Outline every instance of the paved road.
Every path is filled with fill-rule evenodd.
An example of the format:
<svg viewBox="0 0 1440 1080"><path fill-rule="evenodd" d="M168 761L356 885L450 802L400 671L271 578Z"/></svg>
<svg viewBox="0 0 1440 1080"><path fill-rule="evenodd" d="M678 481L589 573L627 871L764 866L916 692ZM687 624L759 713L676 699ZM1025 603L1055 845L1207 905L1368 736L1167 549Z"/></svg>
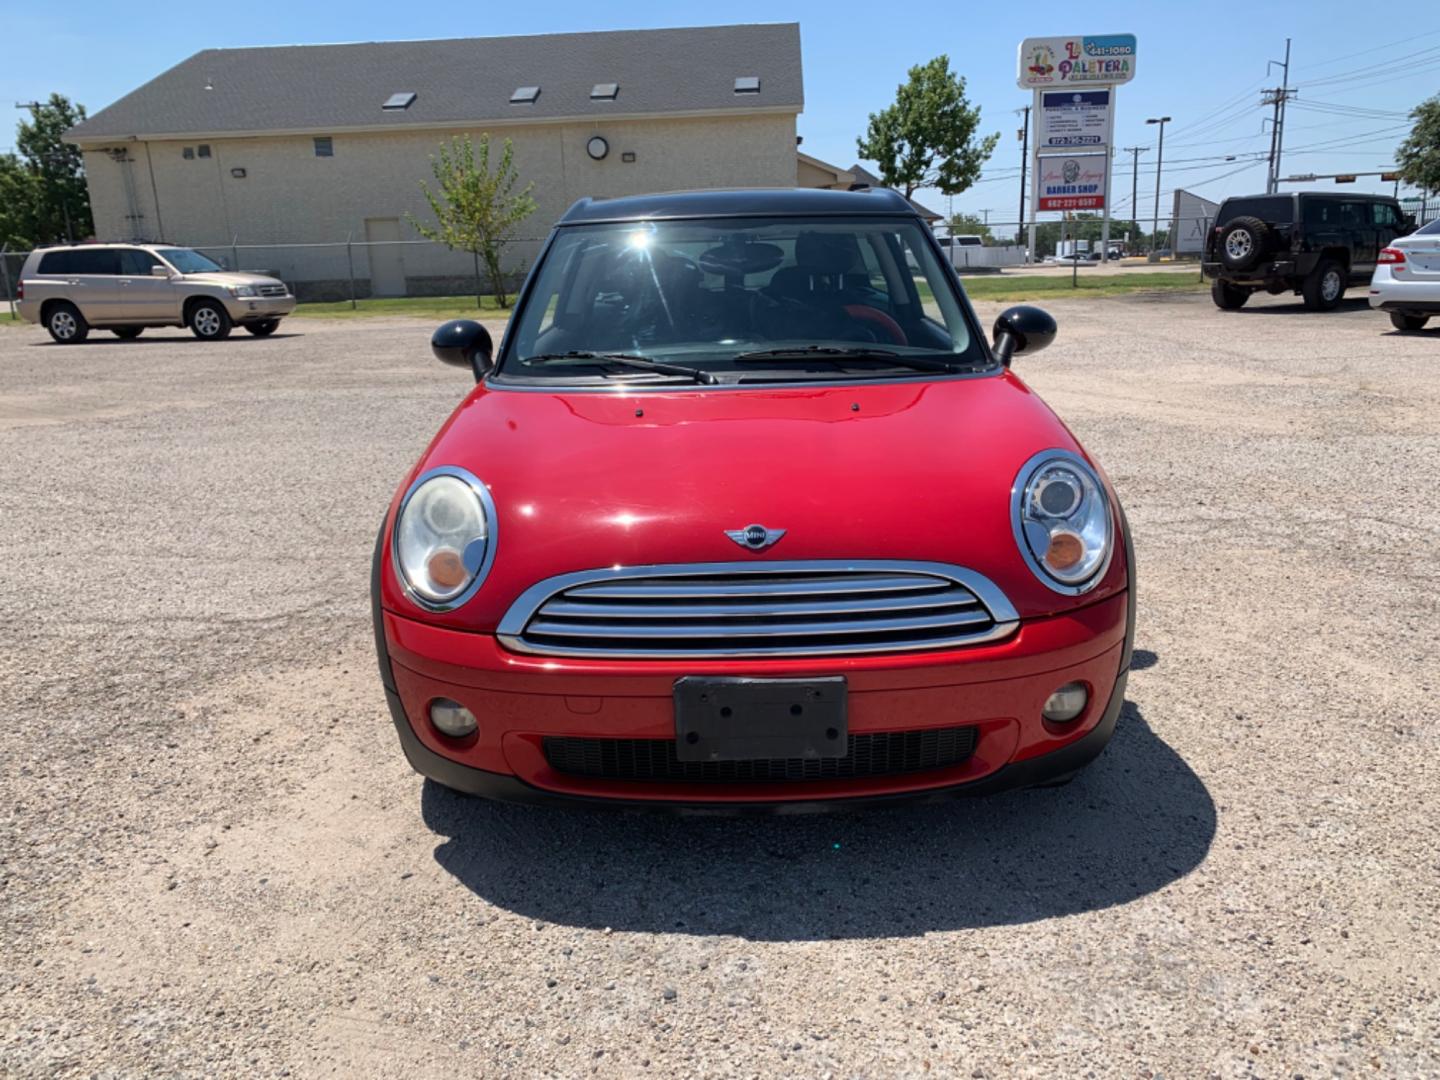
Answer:
<svg viewBox="0 0 1440 1080"><path fill-rule="evenodd" d="M428 358L425 323L292 321L278 337L206 347L175 331L60 349L32 330L0 329L0 1007L0 1072L10 1075L679 1076L1434 1075L1439 1071L1436 810L1440 499L1440 331L1404 338L1359 305L1322 317L1270 298L1232 315L1190 295L1059 302L1060 343L1019 367L1105 463L1132 516L1141 567L1140 635L1127 708L1108 752L1072 786L933 808L801 819L726 820L604 815L486 805L422 784L401 761L372 665L366 589L372 535L391 490L467 385Z"/></svg>

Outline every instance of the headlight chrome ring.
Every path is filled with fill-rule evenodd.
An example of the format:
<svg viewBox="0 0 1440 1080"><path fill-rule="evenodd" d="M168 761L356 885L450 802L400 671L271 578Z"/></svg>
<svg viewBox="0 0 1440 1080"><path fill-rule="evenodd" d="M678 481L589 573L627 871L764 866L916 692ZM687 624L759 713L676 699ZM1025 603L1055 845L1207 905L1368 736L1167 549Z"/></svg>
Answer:
<svg viewBox="0 0 1440 1080"><path fill-rule="evenodd" d="M408 599L427 612L452 611L467 602L483 584L494 561L497 539L497 514L494 501L486 485L469 471L456 466L440 466L426 471L411 484L400 501L392 527L391 542L392 567L397 580ZM424 487L445 477L464 486L460 490L475 500L474 505L446 504L438 491L431 499L415 509L418 517L411 532L430 533L433 543L424 560L428 583L417 583L415 560L401 553L406 542L407 510ZM478 537L475 520L467 532L465 519L478 509ZM455 531L451 544L444 544L441 538L445 531ZM454 589L447 589L441 578L454 583ZM407 574L406 559L413 564ZM423 547L424 535L418 541Z"/></svg>
<svg viewBox="0 0 1440 1080"><path fill-rule="evenodd" d="M1108 495L1096 471L1076 453L1053 448L1038 453L1025 462L1012 484L1011 519L1015 542L1023 558L1039 580L1051 590L1064 595L1080 595L1090 591L1104 578L1113 557L1115 545L1114 518ZM1083 577L1069 576L1044 564L1049 552L1057 552L1075 564L1094 563L1083 571ZM1044 542L1037 552L1036 542Z"/></svg>

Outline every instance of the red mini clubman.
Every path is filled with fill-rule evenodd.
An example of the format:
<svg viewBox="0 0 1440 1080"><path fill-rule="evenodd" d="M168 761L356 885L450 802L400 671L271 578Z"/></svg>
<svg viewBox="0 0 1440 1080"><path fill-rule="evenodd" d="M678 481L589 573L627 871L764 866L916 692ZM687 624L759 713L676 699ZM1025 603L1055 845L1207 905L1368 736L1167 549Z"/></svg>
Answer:
<svg viewBox="0 0 1440 1080"><path fill-rule="evenodd" d="M417 771L453 789L496 798L728 809L789 809L978 793L1066 780L1103 750L1122 706L1134 632L1133 555L1124 515L1109 481L1052 411L1010 370L1011 358L1049 345L1056 325L1042 310L1018 306L1001 314L987 343L951 264L908 202L892 191L744 190L579 201L559 222L525 285L498 352L479 323L448 322L431 341L439 359L473 370L476 382L393 497L375 548L372 593L381 678L404 753Z"/></svg>

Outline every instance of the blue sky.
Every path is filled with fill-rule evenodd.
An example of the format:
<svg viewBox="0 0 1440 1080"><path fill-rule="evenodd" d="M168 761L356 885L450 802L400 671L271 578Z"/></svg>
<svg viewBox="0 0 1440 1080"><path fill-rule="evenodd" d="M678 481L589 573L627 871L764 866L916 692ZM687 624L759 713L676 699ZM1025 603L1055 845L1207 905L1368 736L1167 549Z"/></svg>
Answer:
<svg viewBox="0 0 1440 1080"><path fill-rule="evenodd" d="M63 92L95 111L192 53L207 47L515 34L741 22L798 21L802 26L806 107L798 122L806 152L843 166L851 164L868 114L888 104L908 67L944 52L968 81L970 98L982 108L983 129L1003 135L981 183L953 200L954 211L990 211L991 221L1014 220L1018 208L1019 110L1030 98L1015 86L1016 45L1023 36L1129 32L1138 35L1137 77L1118 91L1116 145L1153 147L1141 157L1139 213L1148 217L1154 200L1155 128L1144 125L1145 117L1167 115L1164 191L1181 185L1211 198L1264 188L1264 165L1248 165L1245 155L1267 150L1258 90L1278 83L1278 70L1266 79L1266 60L1282 58L1287 34L1293 38L1291 84L1301 91L1287 121L1285 172L1369 171L1388 165L1407 127L1403 113L1440 89L1440 6L1428 3L1370 8L1331 0L1228 5L1162 2L1023 3L915 2L900 8L879 4L732 1L724 6L642 2L611 6L565 0L510 5L430 0L421 6L374 0L221 8L209 19L192 3L69 2L58 19L52 6L2 2L0 24L11 47L0 70L0 92L6 104ZM1115 213L1126 216L1130 199L1130 155L1121 155L1115 167ZM951 202L935 193L921 195L944 212ZM1356 184L1354 189L1390 190L1377 181ZM0 136L0 149L14 141L8 126Z"/></svg>

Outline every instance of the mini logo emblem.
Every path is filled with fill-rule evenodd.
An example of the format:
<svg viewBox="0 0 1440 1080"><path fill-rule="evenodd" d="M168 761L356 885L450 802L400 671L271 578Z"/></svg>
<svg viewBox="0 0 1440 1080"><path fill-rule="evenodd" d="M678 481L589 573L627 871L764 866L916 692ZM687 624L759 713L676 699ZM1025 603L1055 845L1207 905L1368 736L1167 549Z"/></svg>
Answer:
<svg viewBox="0 0 1440 1080"><path fill-rule="evenodd" d="M753 550L760 550L774 544L785 535L786 529L771 529L759 524L751 524L742 529L732 530L726 530L725 534L736 543L743 547Z"/></svg>

